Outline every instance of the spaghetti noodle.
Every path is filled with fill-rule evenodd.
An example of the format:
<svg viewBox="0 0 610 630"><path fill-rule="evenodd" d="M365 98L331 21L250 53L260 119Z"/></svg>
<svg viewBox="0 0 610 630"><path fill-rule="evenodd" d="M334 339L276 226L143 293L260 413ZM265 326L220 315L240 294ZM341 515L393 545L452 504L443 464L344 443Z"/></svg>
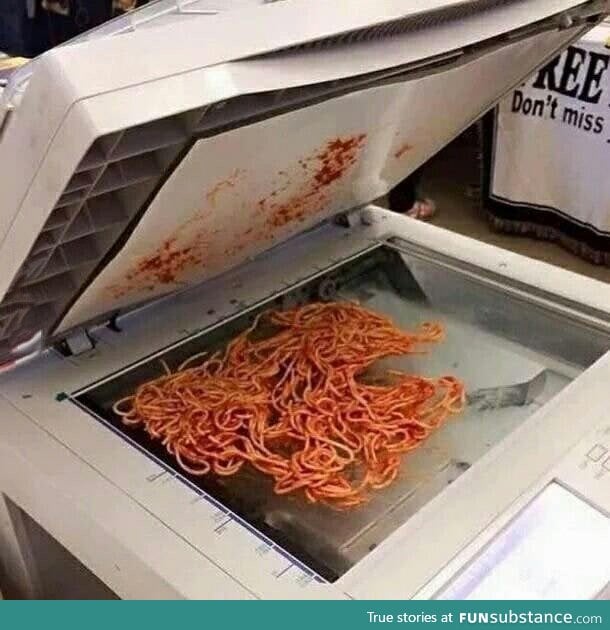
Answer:
<svg viewBox="0 0 610 630"><path fill-rule="evenodd" d="M401 455L414 449L449 416L462 410L465 389L456 378L449 376L433 379L394 371L385 373L381 380L372 378L370 371L375 362L385 357L419 352L423 344L441 340L444 332L438 324L426 323L415 333L400 332L388 319L352 303L314 303L289 310L263 313L251 327L233 340L222 355L195 355L174 371L140 386L134 395L117 402L113 409L127 425L142 426L150 437L161 442L184 470L193 475L232 475L248 464L273 479L275 493L283 495L301 491L309 502L323 502L338 508L351 508L366 502L368 491L387 487L397 477ZM272 327L272 334L261 334L264 327Z"/></svg>

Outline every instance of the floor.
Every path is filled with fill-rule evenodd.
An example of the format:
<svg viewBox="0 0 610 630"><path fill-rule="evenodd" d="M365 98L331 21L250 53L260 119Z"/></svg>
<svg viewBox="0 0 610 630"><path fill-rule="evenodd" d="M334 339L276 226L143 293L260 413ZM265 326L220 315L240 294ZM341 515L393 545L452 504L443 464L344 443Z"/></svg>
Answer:
<svg viewBox="0 0 610 630"><path fill-rule="evenodd" d="M426 169L423 189L426 195L434 199L439 210L432 222L442 227L515 252L550 263L577 273L594 278L603 282L610 282L610 268L597 266L579 258L556 244L522 236L509 235L498 233L490 228L479 200L468 195L469 186L478 184L479 170L475 148L457 142L446 149L430 162Z"/></svg>

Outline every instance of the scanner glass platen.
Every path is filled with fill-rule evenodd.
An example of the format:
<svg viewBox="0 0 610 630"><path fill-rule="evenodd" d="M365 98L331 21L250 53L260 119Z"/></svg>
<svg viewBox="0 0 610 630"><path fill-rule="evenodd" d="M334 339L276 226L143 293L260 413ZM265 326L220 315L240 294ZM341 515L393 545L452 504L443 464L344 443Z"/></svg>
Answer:
<svg viewBox="0 0 610 630"><path fill-rule="evenodd" d="M570 305L553 302L543 295L528 294L489 275L429 252L395 238L319 275L304 284L191 338L167 351L160 352L77 395L75 401L113 429L214 497L326 579L336 580L451 483L610 348L610 323L592 313L578 313ZM415 450L403 456L398 479L384 490L372 492L367 504L341 512L324 505L308 503L300 495L275 496L272 481L249 466L231 477L188 476L161 444L150 439L142 429L125 426L112 410L113 403L133 393L139 385L163 375L163 361L173 370L189 357L200 352L221 350L237 335L250 326L260 311L286 308L315 301L346 301L355 301L370 310L389 316L400 329L411 330L424 321L439 321L445 328L446 338L427 353L384 359L380 367L433 377L452 373L465 383L467 394L465 411L447 421Z"/></svg>

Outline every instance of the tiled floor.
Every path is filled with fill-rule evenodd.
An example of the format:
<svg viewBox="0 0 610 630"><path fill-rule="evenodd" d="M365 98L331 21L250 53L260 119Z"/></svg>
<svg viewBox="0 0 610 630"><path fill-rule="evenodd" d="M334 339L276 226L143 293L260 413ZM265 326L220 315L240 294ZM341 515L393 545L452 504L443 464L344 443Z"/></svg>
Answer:
<svg viewBox="0 0 610 630"><path fill-rule="evenodd" d="M478 168L474 151L463 146L452 145L436 157L426 169L424 184L424 192L434 199L438 207L438 213L432 222L440 226L494 245L534 258L538 259L605 282L610 282L610 268L595 266L581 259L554 243L542 241L531 238L497 233L490 228L478 201L468 198L466 191L468 184L478 182Z"/></svg>

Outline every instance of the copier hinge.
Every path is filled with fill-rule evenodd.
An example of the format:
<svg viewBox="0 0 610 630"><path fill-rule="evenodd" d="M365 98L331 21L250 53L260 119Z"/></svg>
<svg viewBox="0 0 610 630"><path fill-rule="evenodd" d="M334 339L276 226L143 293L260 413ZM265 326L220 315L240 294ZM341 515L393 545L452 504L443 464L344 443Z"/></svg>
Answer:
<svg viewBox="0 0 610 630"><path fill-rule="evenodd" d="M60 352L66 356L76 356L81 355L94 349L95 347L95 342L86 329L78 329L65 338L59 347Z"/></svg>

